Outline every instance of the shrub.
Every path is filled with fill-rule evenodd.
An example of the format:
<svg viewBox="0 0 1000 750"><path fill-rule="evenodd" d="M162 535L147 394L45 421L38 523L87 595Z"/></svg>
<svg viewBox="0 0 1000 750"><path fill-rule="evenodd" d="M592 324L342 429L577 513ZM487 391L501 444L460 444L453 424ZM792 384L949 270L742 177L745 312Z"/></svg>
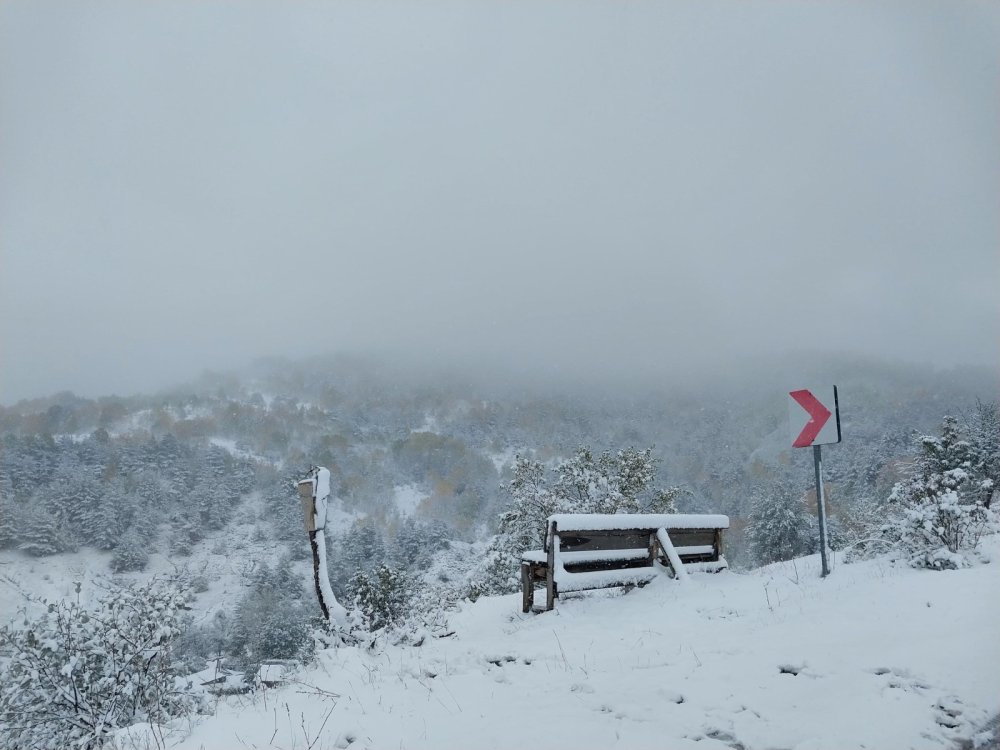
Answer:
<svg viewBox="0 0 1000 750"><path fill-rule="evenodd" d="M371 632L385 628L400 625L406 618L412 596L412 586L407 576L402 572L382 564L369 575L359 570L351 580L349 586L356 610L359 614L364 628Z"/></svg>
<svg viewBox="0 0 1000 750"><path fill-rule="evenodd" d="M171 718L192 712L197 707L196 698L177 687L172 668L172 645L181 630L183 614L188 608L189 594L177 581L153 580L141 586L125 586L109 590L92 611L76 601L51 602L38 619L26 622L24 628L0 627L0 647L11 656L0 668L0 746L15 748L98 748L113 731L140 722L162 724Z"/></svg>

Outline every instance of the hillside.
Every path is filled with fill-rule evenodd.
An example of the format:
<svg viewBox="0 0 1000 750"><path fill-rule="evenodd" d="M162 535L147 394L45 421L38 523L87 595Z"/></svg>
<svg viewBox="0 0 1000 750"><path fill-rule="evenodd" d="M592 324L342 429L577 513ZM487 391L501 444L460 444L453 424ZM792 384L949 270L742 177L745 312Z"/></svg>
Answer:
<svg viewBox="0 0 1000 750"><path fill-rule="evenodd" d="M599 592L563 598L553 613L521 615L517 596L493 597L465 604L448 619L449 637L426 637L421 646L328 649L290 685L218 704L216 714L169 738L183 749L246 747L315 748L638 748L847 750L851 748L951 748L976 737L977 729L1000 708L1000 643L993 632L1000 615L1000 582L993 563L948 573L919 571L880 560L837 566L828 580L819 579L817 557L807 557L743 573L695 574L687 587L665 578L628 593ZM986 555L999 559L1000 540L992 536L983 547Z"/></svg>
<svg viewBox="0 0 1000 750"><path fill-rule="evenodd" d="M997 621L994 566L925 574L877 561L838 566L830 580L817 581L811 557L760 569L760 562L797 557L816 549L809 454L788 447L784 375L745 372L694 387L560 387L403 370L397 365L343 357L302 362L267 362L156 394L88 399L65 394L0 408L0 626L45 610L23 596L75 599L88 606L119 583L182 573L194 589L193 607L175 646L175 675L190 675L218 658L240 685L273 658L307 664L298 688L217 702L218 716L204 719L181 746L382 747L513 746L544 730L550 746L654 746L664 735L672 746L727 747L936 747L973 734L995 709L996 685L985 668L996 655L985 624ZM559 492L570 459L592 454L599 466L601 453L649 457L638 508L669 488L678 511L724 513L732 517L725 550L735 572L697 578L687 589L662 580L638 592L568 597L549 615L521 616L514 598L481 596L509 590L509 573L486 566L501 514L519 506L511 484L529 462ZM994 374L976 369L940 371L871 362L825 363L840 388L844 441L824 451L834 549L896 510L887 502L894 483L911 472L920 433L938 434L943 414L957 414L956 437L978 430L977 455L996 463L995 403ZM317 617L307 539L293 484L315 463L332 469L334 498L327 534L330 579L340 601L357 605L358 579L384 565L407 580L394 631L375 633L374 621L356 619L351 641L378 638L372 652L353 646L316 653ZM787 537L753 537L752 515L788 518ZM337 730L313 742L325 716ZM897 735L909 744L883 744Z"/></svg>

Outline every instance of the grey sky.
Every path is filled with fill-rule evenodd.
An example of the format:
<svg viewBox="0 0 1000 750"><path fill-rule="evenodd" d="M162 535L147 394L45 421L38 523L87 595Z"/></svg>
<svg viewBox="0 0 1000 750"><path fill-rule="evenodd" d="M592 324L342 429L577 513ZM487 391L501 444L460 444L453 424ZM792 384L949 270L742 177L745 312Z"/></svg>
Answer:
<svg viewBox="0 0 1000 750"><path fill-rule="evenodd" d="M521 363L522 369L685 371L796 348L848 350L940 364L1000 362L1000 4L963 2L676 2L648 1L223 3L58 3L0 0L0 401L70 389L89 396L149 389L264 355L365 348L452 362Z"/></svg>

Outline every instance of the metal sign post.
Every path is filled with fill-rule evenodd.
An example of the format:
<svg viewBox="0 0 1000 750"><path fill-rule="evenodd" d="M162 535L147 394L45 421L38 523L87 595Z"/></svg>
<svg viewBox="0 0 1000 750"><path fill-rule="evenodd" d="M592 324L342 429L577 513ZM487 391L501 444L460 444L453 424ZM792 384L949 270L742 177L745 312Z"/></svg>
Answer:
<svg viewBox="0 0 1000 750"><path fill-rule="evenodd" d="M821 388L803 389L790 392L789 412L792 443L792 447L807 447L812 446L813 450L822 577L829 576L826 512L826 503L823 482L821 445L841 442L841 430L837 386ZM804 426L802 420L803 416L802 409L810 417ZM829 420L834 415L834 421Z"/></svg>
<svg viewBox="0 0 1000 750"><path fill-rule="evenodd" d="M819 534L821 557L822 577L829 575L829 571L827 552L828 547L827 540L826 517L825 498L822 477L822 466L821 445L813 445L813 451L816 487Z"/></svg>

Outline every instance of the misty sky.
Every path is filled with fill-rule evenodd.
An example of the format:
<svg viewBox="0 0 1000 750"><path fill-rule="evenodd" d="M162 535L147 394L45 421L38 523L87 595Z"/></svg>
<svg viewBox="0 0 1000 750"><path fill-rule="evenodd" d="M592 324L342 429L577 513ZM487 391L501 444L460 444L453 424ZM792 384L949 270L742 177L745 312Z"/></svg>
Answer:
<svg viewBox="0 0 1000 750"><path fill-rule="evenodd" d="M1000 3L878 2L455 1L64 3L0 0L0 402L69 389L88 396L154 389L266 355L300 356L317 351L378 351L438 361L580 372L687 372L795 349L854 351L919 362L1000 364Z"/></svg>

